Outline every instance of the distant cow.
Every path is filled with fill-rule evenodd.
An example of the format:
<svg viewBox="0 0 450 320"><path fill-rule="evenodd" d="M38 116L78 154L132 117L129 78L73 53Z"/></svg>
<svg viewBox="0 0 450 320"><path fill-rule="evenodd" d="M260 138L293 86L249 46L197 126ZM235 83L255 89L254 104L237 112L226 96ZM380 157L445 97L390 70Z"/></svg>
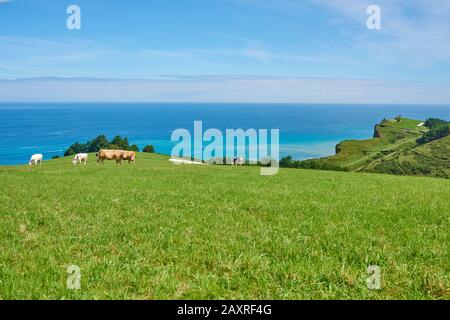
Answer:
<svg viewBox="0 0 450 320"><path fill-rule="evenodd" d="M122 159L123 160L128 160L129 163L132 162L134 163L135 159L135 152L131 151L117 150L100 150L97 154L97 161L98 165L99 163L103 164L105 159L106 160L115 160L117 164L121 164Z"/></svg>
<svg viewBox="0 0 450 320"><path fill-rule="evenodd" d="M33 165L37 165L37 164L41 165L43 160L43 155L41 154L35 154L31 156L31 159L30 159L28 164L31 166Z"/></svg>
<svg viewBox="0 0 450 320"><path fill-rule="evenodd" d="M239 157L234 157L233 160L233 165L241 165L245 164L245 159L241 156Z"/></svg>
<svg viewBox="0 0 450 320"><path fill-rule="evenodd" d="M73 165L76 165L80 163L84 163L85 166L87 163L88 158L88 154L86 153L78 153L80 154L76 154L72 161Z"/></svg>

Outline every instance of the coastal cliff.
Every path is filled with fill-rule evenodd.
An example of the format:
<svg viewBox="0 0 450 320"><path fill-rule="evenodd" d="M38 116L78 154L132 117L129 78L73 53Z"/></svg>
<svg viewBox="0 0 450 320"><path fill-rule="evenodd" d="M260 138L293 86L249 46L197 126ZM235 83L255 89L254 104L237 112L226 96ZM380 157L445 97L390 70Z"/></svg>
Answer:
<svg viewBox="0 0 450 320"><path fill-rule="evenodd" d="M417 120L397 117L391 120L384 119L374 126L373 138L364 140L348 140L342 141L335 146L335 156L311 160L318 167L339 168L346 171L371 172L406 175L421 175L450 178L450 137L446 136L427 143L417 143L429 130L424 126L424 122Z"/></svg>

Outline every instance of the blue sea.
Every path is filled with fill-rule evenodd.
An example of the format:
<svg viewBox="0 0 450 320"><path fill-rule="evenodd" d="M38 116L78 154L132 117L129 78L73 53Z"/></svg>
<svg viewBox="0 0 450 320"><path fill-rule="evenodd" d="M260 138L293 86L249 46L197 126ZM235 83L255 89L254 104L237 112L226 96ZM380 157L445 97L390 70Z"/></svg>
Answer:
<svg viewBox="0 0 450 320"><path fill-rule="evenodd" d="M127 136L132 144L136 144L141 148L148 144L154 145L157 153L170 154L175 142L171 142L172 130L183 128L193 131L193 125L196 120L203 121L203 130L214 128L221 129L225 137L225 129L280 129L280 156L291 155L297 159L303 159L333 155L337 142L347 139L364 139L372 137L374 125L384 118L392 118L397 115L422 120L431 117L450 119L450 106L404 105L353 105L301 104L173 104L131 104L123 103L107 104L89 103L33 104L1 103L0 108L0 165L27 163L31 154L43 152L45 160L61 154L74 142L84 142L104 133L110 140L116 135Z"/></svg>

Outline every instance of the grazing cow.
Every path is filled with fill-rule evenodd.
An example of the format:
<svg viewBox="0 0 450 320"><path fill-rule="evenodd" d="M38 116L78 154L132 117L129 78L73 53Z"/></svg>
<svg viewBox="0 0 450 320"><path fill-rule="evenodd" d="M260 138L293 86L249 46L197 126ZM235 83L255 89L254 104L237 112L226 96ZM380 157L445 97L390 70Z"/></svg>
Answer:
<svg viewBox="0 0 450 320"><path fill-rule="evenodd" d="M135 159L136 155L135 152L131 151L123 151L122 156L122 160L128 161L128 163L135 163Z"/></svg>
<svg viewBox="0 0 450 320"><path fill-rule="evenodd" d="M30 160L29 161L29 166L36 165L38 164L41 165L43 160L43 155L41 154L35 154L33 155L32 155Z"/></svg>
<svg viewBox="0 0 450 320"><path fill-rule="evenodd" d="M129 163L133 162L134 164L135 158L135 152L131 151L117 150L100 150L97 154L97 163L99 164L103 164L105 159L106 160L115 160L116 164L120 165L122 160L128 160Z"/></svg>
<svg viewBox="0 0 450 320"><path fill-rule="evenodd" d="M101 150L96 154L97 158L97 164L104 164L104 160L115 160L116 162L116 164L120 164L122 159L122 151L120 150L108 150L104 149L102 150Z"/></svg>
<svg viewBox="0 0 450 320"><path fill-rule="evenodd" d="M245 163L245 159L241 156L239 157L234 157L233 160L233 165L243 165Z"/></svg>
<svg viewBox="0 0 450 320"><path fill-rule="evenodd" d="M79 163L84 163L85 166L87 164L88 154L86 153L78 153L80 154L76 154L72 161L73 165L77 165Z"/></svg>

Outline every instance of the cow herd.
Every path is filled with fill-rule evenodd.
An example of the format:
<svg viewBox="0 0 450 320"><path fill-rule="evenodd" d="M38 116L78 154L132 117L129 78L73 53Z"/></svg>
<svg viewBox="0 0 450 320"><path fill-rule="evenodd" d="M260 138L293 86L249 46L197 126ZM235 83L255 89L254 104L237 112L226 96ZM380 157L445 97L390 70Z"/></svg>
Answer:
<svg viewBox="0 0 450 320"><path fill-rule="evenodd" d="M118 150L111 150L101 149L96 155L97 160L97 164L104 164L104 160L115 160L116 164L120 165L124 161L128 161L128 163L135 163L136 153L132 151ZM79 153L74 156L72 163L73 165L82 164L87 165L88 155L87 153ZM29 166L38 165L42 165L43 159L43 154L33 154L28 162Z"/></svg>
<svg viewBox="0 0 450 320"><path fill-rule="evenodd" d="M111 150L103 149L96 153L97 165L101 164L103 165L105 160L115 160L116 164L121 165L122 161L128 161L129 165L130 163L135 164L136 153L134 151L116 150ZM88 153L77 153L72 160L72 165L82 164L86 165L88 158ZM43 159L43 154L33 154L28 162L29 166L42 165ZM234 157L233 160L232 165L244 165L246 160L242 157Z"/></svg>

